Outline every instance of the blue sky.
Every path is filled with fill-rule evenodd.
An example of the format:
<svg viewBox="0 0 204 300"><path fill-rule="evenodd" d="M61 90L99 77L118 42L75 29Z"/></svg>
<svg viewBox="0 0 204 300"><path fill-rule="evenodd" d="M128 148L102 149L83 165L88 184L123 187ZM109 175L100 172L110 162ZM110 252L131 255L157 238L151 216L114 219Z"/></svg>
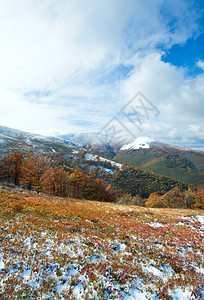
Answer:
<svg viewBox="0 0 204 300"><path fill-rule="evenodd" d="M184 45L175 44L177 45L172 46L172 48L167 51L162 58L164 62L168 62L178 67L186 67L187 71L187 76L190 76L195 77L200 74L202 74L202 69L196 63L200 60L204 61L204 32L202 35L202 33L197 37L188 39Z"/></svg>
<svg viewBox="0 0 204 300"><path fill-rule="evenodd" d="M78 0L74 1L62 0L21 0L0 1L0 114L1 118L0 125L47 135L64 134L70 132L98 132L115 116L136 136L148 136L159 141L200 149L204 149L204 19L204 2L183 0L147 0L143 1L131 0ZM120 111L139 90L161 113L156 117L142 118L142 131L136 130L134 126Z"/></svg>

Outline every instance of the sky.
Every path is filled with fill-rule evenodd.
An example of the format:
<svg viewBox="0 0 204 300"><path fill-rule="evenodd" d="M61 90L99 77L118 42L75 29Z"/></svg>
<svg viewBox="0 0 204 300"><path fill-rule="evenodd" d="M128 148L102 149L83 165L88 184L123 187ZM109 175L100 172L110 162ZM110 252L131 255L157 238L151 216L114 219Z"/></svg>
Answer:
<svg viewBox="0 0 204 300"><path fill-rule="evenodd" d="M147 136L162 142L179 145L195 149L204 150L204 1L172 0L105 0L101 1L97 0L0 0L0 125L35 133L47 135L88 132L102 132L113 119L134 136ZM140 108L147 105L146 110Z"/></svg>

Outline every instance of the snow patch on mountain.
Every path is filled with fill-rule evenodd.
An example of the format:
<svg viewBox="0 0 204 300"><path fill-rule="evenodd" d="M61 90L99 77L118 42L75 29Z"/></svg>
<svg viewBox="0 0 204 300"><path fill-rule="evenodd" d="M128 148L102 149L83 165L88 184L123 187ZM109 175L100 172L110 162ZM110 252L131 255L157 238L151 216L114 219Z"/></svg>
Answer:
<svg viewBox="0 0 204 300"><path fill-rule="evenodd" d="M119 169L123 168L122 167L122 164L114 162L114 161L108 159L95 155L88 153L86 154L85 155L85 160L89 160L96 161L99 159L99 161L106 162L110 162L111 164L111 166L116 167Z"/></svg>
<svg viewBox="0 0 204 300"><path fill-rule="evenodd" d="M147 137L139 137L137 138L131 143L123 145L120 149L121 150L138 149L142 148L147 149L151 148L150 147L149 143L154 142L154 139Z"/></svg>

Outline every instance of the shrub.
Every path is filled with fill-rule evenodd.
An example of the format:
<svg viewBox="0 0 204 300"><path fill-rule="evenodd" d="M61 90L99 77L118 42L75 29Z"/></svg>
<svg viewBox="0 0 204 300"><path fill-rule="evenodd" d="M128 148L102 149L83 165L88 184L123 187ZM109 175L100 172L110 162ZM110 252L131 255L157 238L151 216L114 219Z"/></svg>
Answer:
<svg viewBox="0 0 204 300"><path fill-rule="evenodd" d="M186 203L184 194L183 194L177 186L169 191L162 197L164 202L164 207L175 208L186 208Z"/></svg>
<svg viewBox="0 0 204 300"><path fill-rule="evenodd" d="M24 207L23 204L19 203L14 203L12 206L13 211L16 212L21 212L22 211Z"/></svg>
<svg viewBox="0 0 204 300"><path fill-rule="evenodd" d="M141 206L145 206L145 201L147 201L139 196L140 195L133 196L129 193L127 193L121 196L119 202L117 203L129 205Z"/></svg>
<svg viewBox="0 0 204 300"><path fill-rule="evenodd" d="M146 199L143 199L141 196L137 195L133 197L132 198L129 204L131 205L140 206L145 206Z"/></svg>
<svg viewBox="0 0 204 300"><path fill-rule="evenodd" d="M156 192L152 193L151 193L145 204L148 207L158 208L167 207L160 195Z"/></svg>
<svg viewBox="0 0 204 300"><path fill-rule="evenodd" d="M120 199L118 203L123 204L130 204L130 203L132 200L132 195L129 193L127 193L123 195L120 197Z"/></svg>

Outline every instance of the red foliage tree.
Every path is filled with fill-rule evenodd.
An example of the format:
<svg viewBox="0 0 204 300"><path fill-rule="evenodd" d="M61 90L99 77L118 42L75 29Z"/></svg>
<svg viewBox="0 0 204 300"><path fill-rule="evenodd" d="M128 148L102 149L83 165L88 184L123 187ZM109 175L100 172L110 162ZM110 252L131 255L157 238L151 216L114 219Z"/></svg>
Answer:
<svg viewBox="0 0 204 300"><path fill-rule="evenodd" d="M193 193L195 197L195 204L193 206L194 208L203 209L204 209L204 185L200 185L202 186L198 186L200 187Z"/></svg>
<svg viewBox="0 0 204 300"><path fill-rule="evenodd" d="M69 174L62 169L64 168L52 168L48 167L44 172L41 178L42 190L52 195L59 196L68 196L69 184Z"/></svg>
<svg viewBox="0 0 204 300"><path fill-rule="evenodd" d="M7 157L7 163L9 171L13 180L14 180L14 184L17 185L19 184L22 173L22 167L23 159L24 159L22 154L20 152L17 152L10 155Z"/></svg>
<svg viewBox="0 0 204 300"><path fill-rule="evenodd" d="M162 199L161 200L161 195L160 195L156 192L152 193L151 193L145 204L148 207L157 207L155 208L165 207L165 205Z"/></svg>
<svg viewBox="0 0 204 300"><path fill-rule="evenodd" d="M42 190L41 179L41 177L44 171L46 164L46 159L41 157L38 155L36 156L28 156L27 159L24 160L24 163L22 167L22 177L20 181L22 185L29 189L33 189L39 192Z"/></svg>

